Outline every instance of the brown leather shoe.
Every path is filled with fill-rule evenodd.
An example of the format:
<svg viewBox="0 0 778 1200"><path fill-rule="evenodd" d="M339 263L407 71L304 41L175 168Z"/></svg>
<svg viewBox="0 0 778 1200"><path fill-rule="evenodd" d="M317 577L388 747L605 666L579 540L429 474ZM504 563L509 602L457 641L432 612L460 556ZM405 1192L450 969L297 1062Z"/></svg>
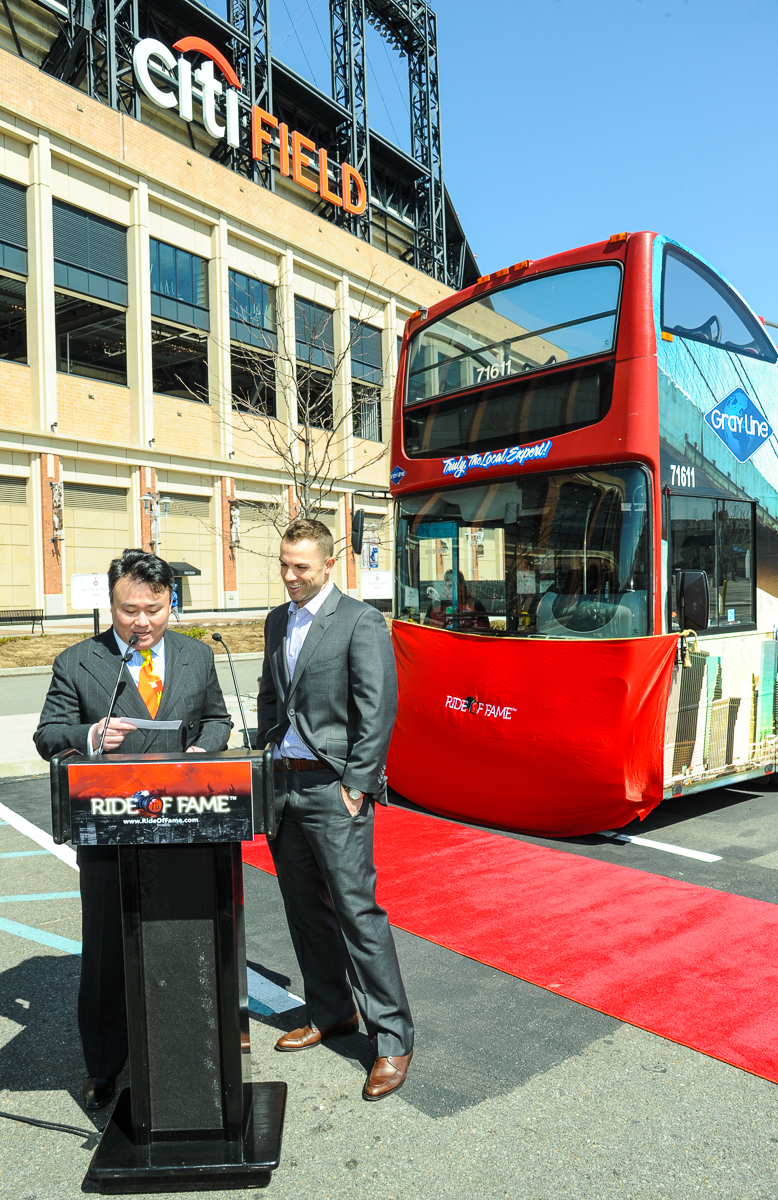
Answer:
<svg viewBox="0 0 778 1200"><path fill-rule="evenodd" d="M399 1089L405 1080L413 1051L406 1055L396 1055L377 1058L363 1088L363 1099L370 1101L380 1100L385 1096Z"/></svg>
<svg viewBox="0 0 778 1200"><path fill-rule="evenodd" d="M276 1050L284 1052L298 1051L312 1047L329 1038L354 1033L359 1029L359 1014L355 1012L354 1016L343 1022L318 1028L314 1025L308 1025L285 1034L280 1037L275 1046Z"/></svg>

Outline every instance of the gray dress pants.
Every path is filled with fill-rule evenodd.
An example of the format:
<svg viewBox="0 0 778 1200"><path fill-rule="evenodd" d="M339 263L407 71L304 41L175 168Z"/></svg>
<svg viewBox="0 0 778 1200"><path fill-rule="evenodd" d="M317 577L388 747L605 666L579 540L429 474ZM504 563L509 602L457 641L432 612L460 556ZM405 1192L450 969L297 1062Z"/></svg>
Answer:
<svg viewBox="0 0 778 1200"><path fill-rule="evenodd" d="M275 775L277 802L284 807L277 837L269 840L294 947L304 982L308 1021L319 1028L348 1020L358 1007L376 1056L404 1055L413 1049L413 1024L386 912L375 902L376 871L373 859L374 806L367 796L358 815L351 817L341 795L340 782L333 771L320 769L303 772L280 770Z"/></svg>

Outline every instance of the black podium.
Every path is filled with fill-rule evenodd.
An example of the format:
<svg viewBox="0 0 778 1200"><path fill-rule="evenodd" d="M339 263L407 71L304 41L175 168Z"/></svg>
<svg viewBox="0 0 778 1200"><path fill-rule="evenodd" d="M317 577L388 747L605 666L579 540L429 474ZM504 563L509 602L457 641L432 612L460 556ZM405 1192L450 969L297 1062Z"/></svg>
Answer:
<svg viewBox="0 0 778 1200"><path fill-rule="evenodd" d="M287 1086L280 1082L252 1083L244 927L241 843L258 832L275 833L271 745L264 752L232 751L210 754L81 757L71 750L51 760L51 782L54 841L60 844L117 846L120 872L128 1023L130 1088L122 1092L90 1164L88 1176L107 1194L256 1187L266 1184L279 1161Z"/></svg>

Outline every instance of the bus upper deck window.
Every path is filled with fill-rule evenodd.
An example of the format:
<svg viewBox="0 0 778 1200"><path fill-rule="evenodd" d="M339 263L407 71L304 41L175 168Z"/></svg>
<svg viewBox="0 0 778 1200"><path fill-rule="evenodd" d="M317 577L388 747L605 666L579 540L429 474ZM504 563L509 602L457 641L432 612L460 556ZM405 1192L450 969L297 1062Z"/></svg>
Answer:
<svg viewBox="0 0 778 1200"><path fill-rule="evenodd" d="M778 354L759 322L732 290L707 266L678 248L667 244L664 251L661 328L665 331L681 337L774 363Z"/></svg>

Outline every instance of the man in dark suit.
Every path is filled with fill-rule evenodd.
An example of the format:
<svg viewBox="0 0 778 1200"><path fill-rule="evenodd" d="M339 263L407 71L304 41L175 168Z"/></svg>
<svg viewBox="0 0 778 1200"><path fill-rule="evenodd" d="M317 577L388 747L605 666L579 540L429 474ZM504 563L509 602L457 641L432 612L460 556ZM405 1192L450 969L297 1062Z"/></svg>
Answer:
<svg viewBox="0 0 778 1200"><path fill-rule="evenodd" d="M277 835L270 843L292 939L304 981L308 1024L281 1037L275 1047L284 1052L311 1048L327 1038L356 1031L361 1014L376 1058L363 1090L365 1100L379 1100L403 1084L413 1050L413 1026L387 915L376 903L373 852L374 802L386 803L385 761L397 707L397 675L385 619L374 608L342 594L329 577L335 563L333 539L323 522L298 519L285 531L280 550L281 574L292 602L272 610L265 623L265 655L258 699L258 747L272 740L279 748L276 760L276 798L281 817Z"/></svg>
<svg viewBox="0 0 778 1200"><path fill-rule="evenodd" d="M168 630L174 575L168 564L155 555L138 550L125 550L121 558L112 560L108 574L113 629L72 646L54 660L52 680L34 739L39 753L46 761L71 746L84 755L97 751L121 661L133 633L138 637L133 656L123 668L116 705L105 735L104 751L134 754L219 751L227 747L231 726L209 648L196 640ZM109 1102L115 1092L115 1079L128 1055L118 863L116 847L78 847L82 909L82 953L78 1016L87 1072L83 1090L86 1109L99 1109ZM138 729L132 719L182 721L178 730Z"/></svg>

